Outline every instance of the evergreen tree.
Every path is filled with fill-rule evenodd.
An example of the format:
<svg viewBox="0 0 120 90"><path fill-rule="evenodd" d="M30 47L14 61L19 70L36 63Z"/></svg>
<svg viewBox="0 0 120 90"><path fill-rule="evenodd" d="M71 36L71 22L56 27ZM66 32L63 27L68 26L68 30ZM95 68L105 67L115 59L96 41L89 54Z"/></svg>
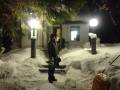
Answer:
<svg viewBox="0 0 120 90"><path fill-rule="evenodd" d="M64 22L64 20L70 19L72 15L75 15L79 13L80 12L80 8L84 5L85 1L86 0L0 0L0 20L1 26L3 29L3 44L7 51L9 51L11 49L12 41L15 38L16 34L16 28L18 28L18 26L21 30L21 26L19 25L15 25L17 24L16 21L21 19L26 20L27 17L30 16L30 13L34 13L33 15L40 17L42 17L47 21L52 24L59 24L63 22Z"/></svg>

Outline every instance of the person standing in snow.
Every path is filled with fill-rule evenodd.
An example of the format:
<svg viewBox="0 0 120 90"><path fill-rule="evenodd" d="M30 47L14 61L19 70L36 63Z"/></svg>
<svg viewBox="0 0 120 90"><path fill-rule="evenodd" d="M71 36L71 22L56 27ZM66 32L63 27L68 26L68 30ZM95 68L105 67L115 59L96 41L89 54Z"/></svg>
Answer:
<svg viewBox="0 0 120 90"><path fill-rule="evenodd" d="M48 81L51 83L53 83L53 81L57 81L57 80L54 75L55 70L56 66L59 66L58 59L58 50L55 39L55 34L51 34L50 37L50 39L48 43L48 51L50 62L49 60L48 74Z"/></svg>

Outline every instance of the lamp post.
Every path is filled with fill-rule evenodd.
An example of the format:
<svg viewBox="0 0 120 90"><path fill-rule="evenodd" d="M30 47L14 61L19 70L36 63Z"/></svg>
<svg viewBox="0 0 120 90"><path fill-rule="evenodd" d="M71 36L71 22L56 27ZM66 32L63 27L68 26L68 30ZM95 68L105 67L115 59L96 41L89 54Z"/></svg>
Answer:
<svg viewBox="0 0 120 90"><path fill-rule="evenodd" d="M31 18L28 22L29 27L30 25L31 31L31 58L35 58L36 56L36 42L37 34L37 30L36 30L38 26L39 22L37 19Z"/></svg>
<svg viewBox="0 0 120 90"><path fill-rule="evenodd" d="M95 18L93 18L89 20L89 26L92 27L92 33L89 33L89 40L91 48L91 50L92 54L96 54L97 53L96 50L96 42L97 36L98 35L94 34L94 26L95 28L98 24L98 20Z"/></svg>
<svg viewBox="0 0 120 90"><path fill-rule="evenodd" d="M98 26L98 19L97 18L93 18L89 20L89 26L92 27L92 31L94 32L94 27Z"/></svg>

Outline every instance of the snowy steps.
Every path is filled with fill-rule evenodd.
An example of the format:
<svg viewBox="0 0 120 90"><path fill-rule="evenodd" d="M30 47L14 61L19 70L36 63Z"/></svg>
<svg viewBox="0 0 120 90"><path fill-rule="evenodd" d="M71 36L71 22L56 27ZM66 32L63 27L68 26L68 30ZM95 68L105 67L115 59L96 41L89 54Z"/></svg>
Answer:
<svg viewBox="0 0 120 90"><path fill-rule="evenodd" d="M57 67L56 66L55 73L62 74L66 74L66 65L59 65L61 66ZM39 72L40 71L42 73L48 73L48 65L44 65L40 66Z"/></svg>
<svg viewBox="0 0 120 90"><path fill-rule="evenodd" d="M67 74L66 73L65 69L55 69L55 73L63 74ZM48 69L46 68L40 68L39 71L43 73L48 73Z"/></svg>
<svg viewBox="0 0 120 90"><path fill-rule="evenodd" d="M58 67L55 68L62 69L66 68L66 65L61 65ZM40 66L43 67L48 68L48 65L44 65Z"/></svg>

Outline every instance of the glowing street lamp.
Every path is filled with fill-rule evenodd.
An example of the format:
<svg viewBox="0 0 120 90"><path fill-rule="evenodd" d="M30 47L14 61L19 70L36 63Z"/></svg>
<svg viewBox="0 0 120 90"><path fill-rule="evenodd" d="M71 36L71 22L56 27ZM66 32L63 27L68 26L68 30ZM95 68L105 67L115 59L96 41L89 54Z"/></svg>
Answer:
<svg viewBox="0 0 120 90"><path fill-rule="evenodd" d="M93 18L89 20L89 25L92 29L93 34L94 32L94 28L98 26L99 23L97 18Z"/></svg>
<svg viewBox="0 0 120 90"><path fill-rule="evenodd" d="M90 19L89 23L90 27L96 27L98 24L98 19L94 18Z"/></svg>
<svg viewBox="0 0 120 90"><path fill-rule="evenodd" d="M39 28L40 23L38 19L32 18L28 21L28 25L32 28L30 29L35 29Z"/></svg>
<svg viewBox="0 0 120 90"><path fill-rule="evenodd" d="M89 20L89 25L92 29L93 32L91 33L89 33L89 41L91 46L91 50L92 54L96 54L97 53L96 50L96 39L97 37L95 33L94 35L94 27L97 27L99 22L98 23L98 19L97 18L93 18Z"/></svg>
<svg viewBox="0 0 120 90"><path fill-rule="evenodd" d="M35 43L37 36L37 30L36 30L39 26L40 25L39 20L32 18L28 21L28 25L30 26L31 30L31 58L35 58L36 56L36 41Z"/></svg>

